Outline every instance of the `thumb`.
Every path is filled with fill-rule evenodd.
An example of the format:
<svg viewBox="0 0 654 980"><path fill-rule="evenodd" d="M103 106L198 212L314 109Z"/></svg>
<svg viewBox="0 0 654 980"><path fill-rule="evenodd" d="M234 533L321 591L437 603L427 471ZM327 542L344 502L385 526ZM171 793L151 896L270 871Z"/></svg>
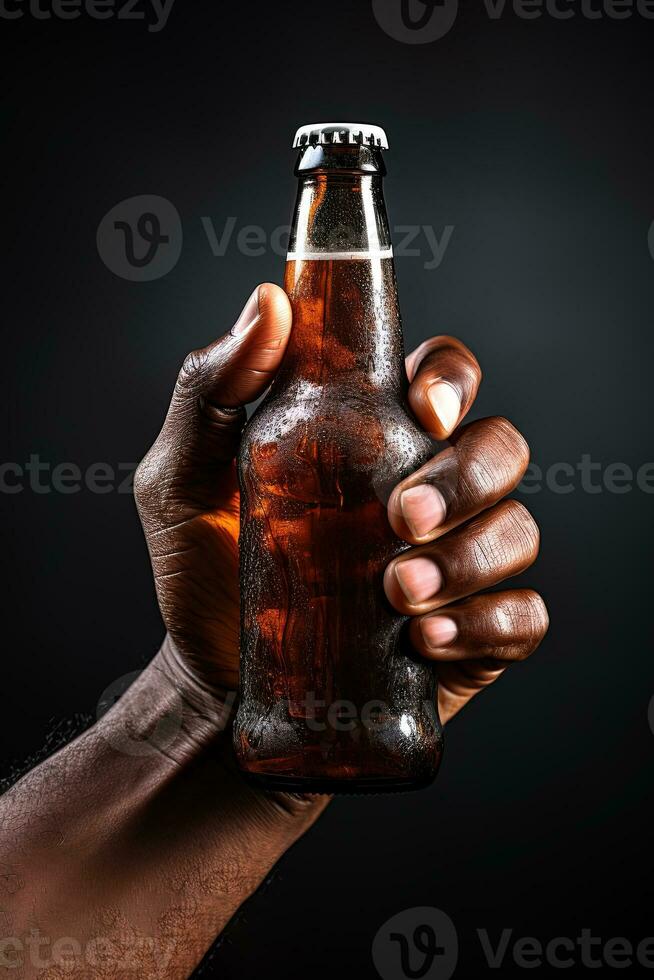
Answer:
<svg viewBox="0 0 654 980"><path fill-rule="evenodd" d="M291 331L292 315L289 300L281 287L265 282L254 290L235 324L230 331L208 346L188 354L179 373L164 425L157 439L137 470L135 488L139 505L160 495L166 487L176 498L190 496L196 505L210 505L221 491L214 479L216 472L235 457L246 416L244 405L260 396L270 384L281 363Z"/></svg>
<svg viewBox="0 0 654 980"><path fill-rule="evenodd" d="M292 314L288 297L280 287L271 283L263 283L254 290L237 321L228 334L198 353L204 362L202 370L205 397L208 402L225 407L237 407L253 401L265 391L281 363L290 334Z"/></svg>
<svg viewBox="0 0 654 980"><path fill-rule="evenodd" d="M256 399L270 383L281 362L290 333L292 315L289 300L281 287L271 283L264 283L256 287L231 330L207 347L191 352L186 358L179 373L171 405L171 412L187 412L199 398L219 407L236 408Z"/></svg>
<svg viewBox="0 0 654 980"><path fill-rule="evenodd" d="M264 283L255 289L231 330L213 343L187 355L179 373L162 434L174 443L182 439L193 444L196 452L225 462L233 457L246 416L243 406L259 397L268 387L281 363L290 334L292 315L289 301L282 288L270 283Z"/></svg>

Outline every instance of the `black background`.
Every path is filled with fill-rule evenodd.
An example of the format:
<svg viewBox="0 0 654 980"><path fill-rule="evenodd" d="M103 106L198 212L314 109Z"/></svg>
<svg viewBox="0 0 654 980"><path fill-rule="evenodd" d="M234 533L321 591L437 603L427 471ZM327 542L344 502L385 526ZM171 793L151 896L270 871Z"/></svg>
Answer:
<svg viewBox="0 0 654 980"><path fill-rule="evenodd" d="M176 2L165 29L149 33L146 21L0 19L5 55L2 66L4 391L9 430L4 459L23 465L32 453L48 464L134 464L154 440L183 354L228 329L256 282L282 279L283 259L269 250L255 259L231 244L223 258L213 256L200 219L210 216L219 235L228 216L270 230L288 222L294 192L292 135L297 125L321 119L365 119L384 125L389 134L387 197L392 225L455 226L441 265L428 271L429 252L396 260L408 350L431 333L453 332L476 352L486 375L473 416L505 414L527 435L536 464L599 462L595 486L612 462L637 468L652 459L648 405L654 261L647 242L654 215L652 100L654 22L641 16L524 20L507 8L499 19L490 19L482 2L466 2L449 34L427 45L399 43L382 31L367 0L319 4ZM206 976L376 977L370 953L373 936L388 917L408 907L435 906L451 915L462 943L457 977L487 973L474 929L514 929L514 936L576 936L584 925L603 938L653 936L651 778L654 735L648 722L654 667L649 643L651 549L645 537L653 496L637 487L589 492L577 471L566 494L543 488L520 496L537 517L543 536L541 559L523 580L545 594L553 625L537 655L511 671L447 727L445 764L433 789L406 797L338 800L231 925L204 970ZM25 479L20 493L2 493L5 583L2 721L5 774L39 751L52 728L79 713L92 713L105 686L148 661L163 636L145 546L129 493L37 493ZM95 248L98 222L117 202L142 193L162 195L178 209L185 233L181 259L169 275L149 283L128 282L108 271Z"/></svg>

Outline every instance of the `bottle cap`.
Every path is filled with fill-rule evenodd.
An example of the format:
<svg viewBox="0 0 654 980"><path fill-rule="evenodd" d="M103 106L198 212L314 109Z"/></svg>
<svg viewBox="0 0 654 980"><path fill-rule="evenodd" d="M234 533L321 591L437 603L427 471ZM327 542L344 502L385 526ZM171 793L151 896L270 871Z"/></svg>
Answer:
<svg viewBox="0 0 654 980"><path fill-rule="evenodd" d="M365 123L344 123L323 123L309 124L301 127L297 130L293 143L294 148L310 145L339 145L356 144L369 146L381 149L388 149L388 142L386 134L381 127Z"/></svg>

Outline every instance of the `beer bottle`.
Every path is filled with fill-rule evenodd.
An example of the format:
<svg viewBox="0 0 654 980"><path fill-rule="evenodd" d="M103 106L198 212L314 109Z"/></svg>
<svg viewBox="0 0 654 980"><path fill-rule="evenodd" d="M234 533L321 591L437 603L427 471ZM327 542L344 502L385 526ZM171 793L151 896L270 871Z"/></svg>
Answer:
<svg viewBox="0 0 654 980"><path fill-rule="evenodd" d="M293 329L283 363L268 393L245 427L239 458L241 501L240 562L241 590L241 693L233 732L238 764L264 789L310 792L383 792L417 788L432 782L440 760L442 740L436 705L436 684L433 666L413 655L405 639L404 620L386 601L381 582L386 564L408 546L392 533L385 506L393 486L425 462L434 451L428 436L418 427L407 406L403 343L390 236L382 188L385 167L381 155L388 145L384 131L377 126L339 123L304 126L296 133L298 190L285 272L285 287L293 309Z"/></svg>

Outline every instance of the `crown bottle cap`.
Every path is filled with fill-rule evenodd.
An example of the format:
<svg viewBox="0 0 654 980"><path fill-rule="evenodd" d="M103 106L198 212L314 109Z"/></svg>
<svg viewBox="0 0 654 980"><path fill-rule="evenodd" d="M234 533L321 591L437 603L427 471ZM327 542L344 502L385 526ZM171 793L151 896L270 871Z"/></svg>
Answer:
<svg viewBox="0 0 654 980"><path fill-rule="evenodd" d="M304 125L297 130L293 143L294 148L300 148L309 145L351 145L355 144L368 146L380 149L388 149L388 140L385 132L381 127L366 123L335 123L320 123Z"/></svg>

